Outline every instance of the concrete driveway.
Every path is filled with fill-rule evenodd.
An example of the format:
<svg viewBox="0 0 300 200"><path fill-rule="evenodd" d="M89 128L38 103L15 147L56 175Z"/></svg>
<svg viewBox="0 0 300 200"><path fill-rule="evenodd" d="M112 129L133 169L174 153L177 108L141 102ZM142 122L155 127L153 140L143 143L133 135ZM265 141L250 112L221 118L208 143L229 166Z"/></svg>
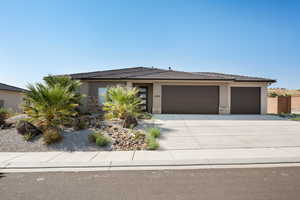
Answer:
<svg viewBox="0 0 300 200"><path fill-rule="evenodd" d="M265 148L288 147L300 147L300 122L285 120L279 117L270 115L154 115L155 121L155 126L161 128L162 132L162 136L160 140L161 149L166 150L180 150L203 149L245 148Z"/></svg>

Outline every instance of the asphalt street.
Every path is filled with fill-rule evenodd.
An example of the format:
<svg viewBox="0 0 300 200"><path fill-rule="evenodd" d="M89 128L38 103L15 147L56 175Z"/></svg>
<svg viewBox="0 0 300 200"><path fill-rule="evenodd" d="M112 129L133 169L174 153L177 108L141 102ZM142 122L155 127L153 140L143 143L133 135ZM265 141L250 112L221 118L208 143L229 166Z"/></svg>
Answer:
<svg viewBox="0 0 300 200"><path fill-rule="evenodd" d="M208 169L186 170L137 171L109 171L87 172L66 172L32 173L9 173L0 175L0 200L56 200L60 199L69 200L168 200L215 200L219 199L226 200L300 200L300 167L285 167L283 168L258 168L226 169Z"/></svg>

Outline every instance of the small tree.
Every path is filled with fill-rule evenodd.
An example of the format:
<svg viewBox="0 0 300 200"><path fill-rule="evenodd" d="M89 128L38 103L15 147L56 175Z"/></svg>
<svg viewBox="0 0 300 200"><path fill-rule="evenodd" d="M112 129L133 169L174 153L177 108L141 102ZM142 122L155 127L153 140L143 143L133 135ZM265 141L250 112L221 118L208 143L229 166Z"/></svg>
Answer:
<svg viewBox="0 0 300 200"><path fill-rule="evenodd" d="M141 100L138 96L138 89L136 88L129 88L117 86L118 87L115 87L109 88L106 94L106 97L103 109L111 116L114 118L121 119L125 119L128 117L136 117L141 114L140 104L141 106Z"/></svg>
<svg viewBox="0 0 300 200"><path fill-rule="evenodd" d="M72 117L78 114L76 109L79 105L82 96L77 92L79 89L80 83L77 82L68 77L56 77L50 76L45 79L45 84L38 83L35 85L30 84L27 86L29 91L26 94L24 100L24 111L31 119L35 123L39 126L44 129L52 128L56 128L60 125L67 121Z"/></svg>
<svg viewBox="0 0 300 200"><path fill-rule="evenodd" d="M81 83L80 81L71 79L69 76L54 76L50 75L46 77L45 76L44 80L47 86L50 87L54 87L58 85L59 86L66 89L68 91L74 95L72 101L77 104L80 104L81 99L85 96L81 94L80 94L79 90Z"/></svg>

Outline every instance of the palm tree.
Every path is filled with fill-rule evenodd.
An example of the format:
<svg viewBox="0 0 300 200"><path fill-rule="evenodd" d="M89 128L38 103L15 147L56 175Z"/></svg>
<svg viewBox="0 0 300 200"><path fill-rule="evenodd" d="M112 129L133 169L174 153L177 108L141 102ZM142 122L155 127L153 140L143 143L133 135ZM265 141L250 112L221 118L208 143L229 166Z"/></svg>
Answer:
<svg viewBox="0 0 300 200"><path fill-rule="evenodd" d="M71 78L60 77L56 78L51 76L46 78L45 79L46 84L37 83L36 85L29 84L27 87L28 91L25 96L24 101L24 112L30 117L33 122L44 130L50 128L56 128L65 122L70 120L70 118L78 114L76 109L79 105L80 100L82 96L76 92L79 88L78 82L70 79Z"/></svg>
<svg viewBox="0 0 300 200"><path fill-rule="evenodd" d="M106 100L104 104L103 110L107 111L113 118L124 119L129 116L133 117L137 117L141 112L140 106L141 104L141 100L138 96L138 89L136 88L128 88L117 86L118 87L113 87L108 89L106 96Z"/></svg>
<svg viewBox="0 0 300 200"><path fill-rule="evenodd" d="M54 87L57 85L58 85L64 88L69 91L69 92L74 94L74 103L76 103L80 104L81 99L85 96L81 94L80 94L79 90L81 83L80 81L71 79L71 77L67 76L56 76L50 75L46 77L44 77L44 80L47 86L50 87Z"/></svg>

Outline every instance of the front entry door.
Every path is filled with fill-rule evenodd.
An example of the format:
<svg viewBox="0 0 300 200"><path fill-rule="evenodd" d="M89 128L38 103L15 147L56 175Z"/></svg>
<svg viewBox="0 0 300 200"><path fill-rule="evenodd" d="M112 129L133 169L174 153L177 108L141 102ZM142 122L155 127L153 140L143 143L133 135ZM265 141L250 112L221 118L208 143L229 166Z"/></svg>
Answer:
<svg viewBox="0 0 300 200"><path fill-rule="evenodd" d="M141 108L143 110L141 111L148 112L148 105L147 107L148 103L148 87L140 86L139 88L138 86L139 92L138 94L139 96L142 100Z"/></svg>

